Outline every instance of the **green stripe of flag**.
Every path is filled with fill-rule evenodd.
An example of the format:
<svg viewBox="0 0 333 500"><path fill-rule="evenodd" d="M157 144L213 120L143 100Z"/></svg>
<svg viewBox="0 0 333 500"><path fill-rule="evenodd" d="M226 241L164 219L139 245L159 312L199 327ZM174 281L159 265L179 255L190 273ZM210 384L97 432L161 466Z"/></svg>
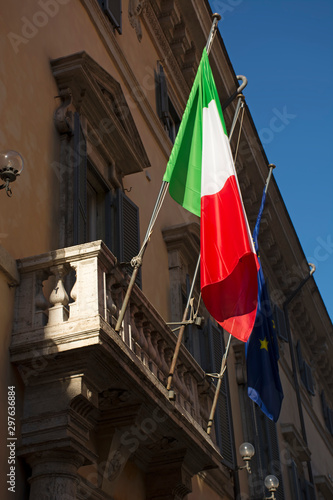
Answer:
<svg viewBox="0 0 333 500"><path fill-rule="evenodd" d="M218 96L216 87L210 66L206 49L204 49L196 77L194 81L181 123L170 157L163 180L170 183L169 190L170 194L178 203L191 212L200 217L201 195L201 183L203 110L214 99L217 106L225 134L227 134L220 103Z"/></svg>

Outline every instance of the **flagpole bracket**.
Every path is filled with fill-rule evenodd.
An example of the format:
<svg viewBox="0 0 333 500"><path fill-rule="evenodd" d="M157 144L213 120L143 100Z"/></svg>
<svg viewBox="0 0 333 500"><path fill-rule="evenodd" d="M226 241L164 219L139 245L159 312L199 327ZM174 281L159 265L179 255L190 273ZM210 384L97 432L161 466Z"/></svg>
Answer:
<svg viewBox="0 0 333 500"><path fill-rule="evenodd" d="M176 401L176 395L173 389L169 389L171 390L168 390L168 395L169 401Z"/></svg>
<svg viewBox="0 0 333 500"><path fill-rule="evenodd" d="M236 77L238 81L241 80L242 82L240 86L237 89L222 105L222 111L224 111L235 98L243 94L242 93L242 92L246 86L247 86L248 82L247 78L243 75L237 75ZM244 102L245 100L244 96L243 95L242 98Z"/></svg>
<svg viewBox="0 0 333 500"><path fill-rule="evenodd" d="M219 379L222 379L224 374L214 373L205 373L205 376L208 377Z"/></svg>
<svg viewBox="0 0 333 500"><path fill-rule="evenodd" d="M131 259L130 263L133 268L140 268L142 265L142 257L138 255Z"/></svg>

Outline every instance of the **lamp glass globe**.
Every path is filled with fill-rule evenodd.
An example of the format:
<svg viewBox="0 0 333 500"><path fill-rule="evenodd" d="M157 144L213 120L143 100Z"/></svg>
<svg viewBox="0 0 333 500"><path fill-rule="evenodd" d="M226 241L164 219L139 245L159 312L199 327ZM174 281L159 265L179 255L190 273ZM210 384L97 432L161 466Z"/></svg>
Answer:
<svg viewBox="0 0 333 500"><path fill-rule="evenodd" d="M11 150L8 151L0 152L0 171L4 169L12 171L15 175L19 175L22 171L24 166L24 161L22 157L18 152Z"/></svg>
<svg viewBox="0 0 333 500"><path fill-rule="evenodd" d="M266 489L267 487L268 491L276 491L279 485L279 481L276 476L272 475L267 475L264 482Z"/></svg>
<svg viewBox="0 0 333 500"><path fill-rule="evenodd" d="M245 442L241 444L239 448L239 452L243 459L251 459L255 453L255 450L252 444L247 442Z"/></svg>

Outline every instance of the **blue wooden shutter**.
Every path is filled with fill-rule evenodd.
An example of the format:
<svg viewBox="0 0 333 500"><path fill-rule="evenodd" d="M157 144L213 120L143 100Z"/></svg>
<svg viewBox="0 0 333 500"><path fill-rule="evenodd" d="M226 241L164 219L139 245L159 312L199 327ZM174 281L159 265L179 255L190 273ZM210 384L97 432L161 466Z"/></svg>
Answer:
<svg viewBox="0 0 333 500"><path fill-rule="evenodd" d="M157 85L156 89L157 93L156 95L157 101L157 108L159 116L161 119L167 130L169 130L170 125L169 120L169 101L167 87L166 79L164 71L162 64L158 61L157 72Z"/></svg>
<svg viewBox="0 0 333 500"><path fill-rule="evenodd" d="M302 495L298 473L296 464L292 458L289 468L290 476L290 480L292 491L292 499L295 500L303 500Z"/></svg>
<svg viewBox="0 0 333 500"><path fill-rule="evenodd" d="M321 394L321 399L323 414L326 426L330 433L333 435L333 414L332 410L328 407L326 400L324 391L322 391Z"/></svg>
<svg viewBox="0 0 333 500"><path fill-rule="evenodd" d="M308 481L304 480L304 484L303 488L304 496L305 500L316 500L316 496L315 489L314 485L312 484Z"/></svg>
<svg viewBox="0 0 333 500"><path fill-rule="evenodd" d="M228 374L226 371L222 380L221 388L214 420L217 442L223 458L222 462L229 468L235 468L235 454L233 428L229 391ZM209 346L210 367L209 371L213 373L219 373L220 371L222 359L225 349L222 328L215 327L209 319L207 323Z"/></svg>
<svg viewBox="0 0 333 500"><path fill-rule="evenodd" d="M98 0L99 4L100 4L103 11L109 19L112 24L119 34L123 33L122 32L122 11L121 7L122 5L121 0Z"/></svg>
<svg viewBox="0 0 333 500"><path fill-rule="evenodd" d="M284 492L283 479L281 469L280 455L279 448L278 437L275 422L271 420L265 416L266 425L267 425L268 444L268 453L269 459L268 463L267 474L273 474L278 478L279 482L279 487L275 494L277 500L284 500Z"/></svg>
<svg viewBox="0 0 333 500"><path fill-rule="evenodd" d="M115 245L117 258L122 262L130 262L133 257L137 256L140 249L139 211L139 208L118 188L116 195L116 202L117 212L116 219L117 229L115 237L117 240ZM137 275L136 284L141 288L141 269ZM126 267L126 270L131 276L133 269L130 265Z"/></svg>

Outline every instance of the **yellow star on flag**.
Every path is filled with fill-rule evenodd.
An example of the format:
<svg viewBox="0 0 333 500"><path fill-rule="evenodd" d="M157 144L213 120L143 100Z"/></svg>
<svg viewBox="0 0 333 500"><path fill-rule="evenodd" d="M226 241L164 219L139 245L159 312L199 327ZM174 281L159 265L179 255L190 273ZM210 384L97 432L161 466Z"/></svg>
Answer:
<svg viewBox="0 0 333 500"><path fill-rule="evenodd" d="M260 349L266 349L268 353L268 342L265 336L264 340L259 339L259 340L261 344Z"/></svg>

